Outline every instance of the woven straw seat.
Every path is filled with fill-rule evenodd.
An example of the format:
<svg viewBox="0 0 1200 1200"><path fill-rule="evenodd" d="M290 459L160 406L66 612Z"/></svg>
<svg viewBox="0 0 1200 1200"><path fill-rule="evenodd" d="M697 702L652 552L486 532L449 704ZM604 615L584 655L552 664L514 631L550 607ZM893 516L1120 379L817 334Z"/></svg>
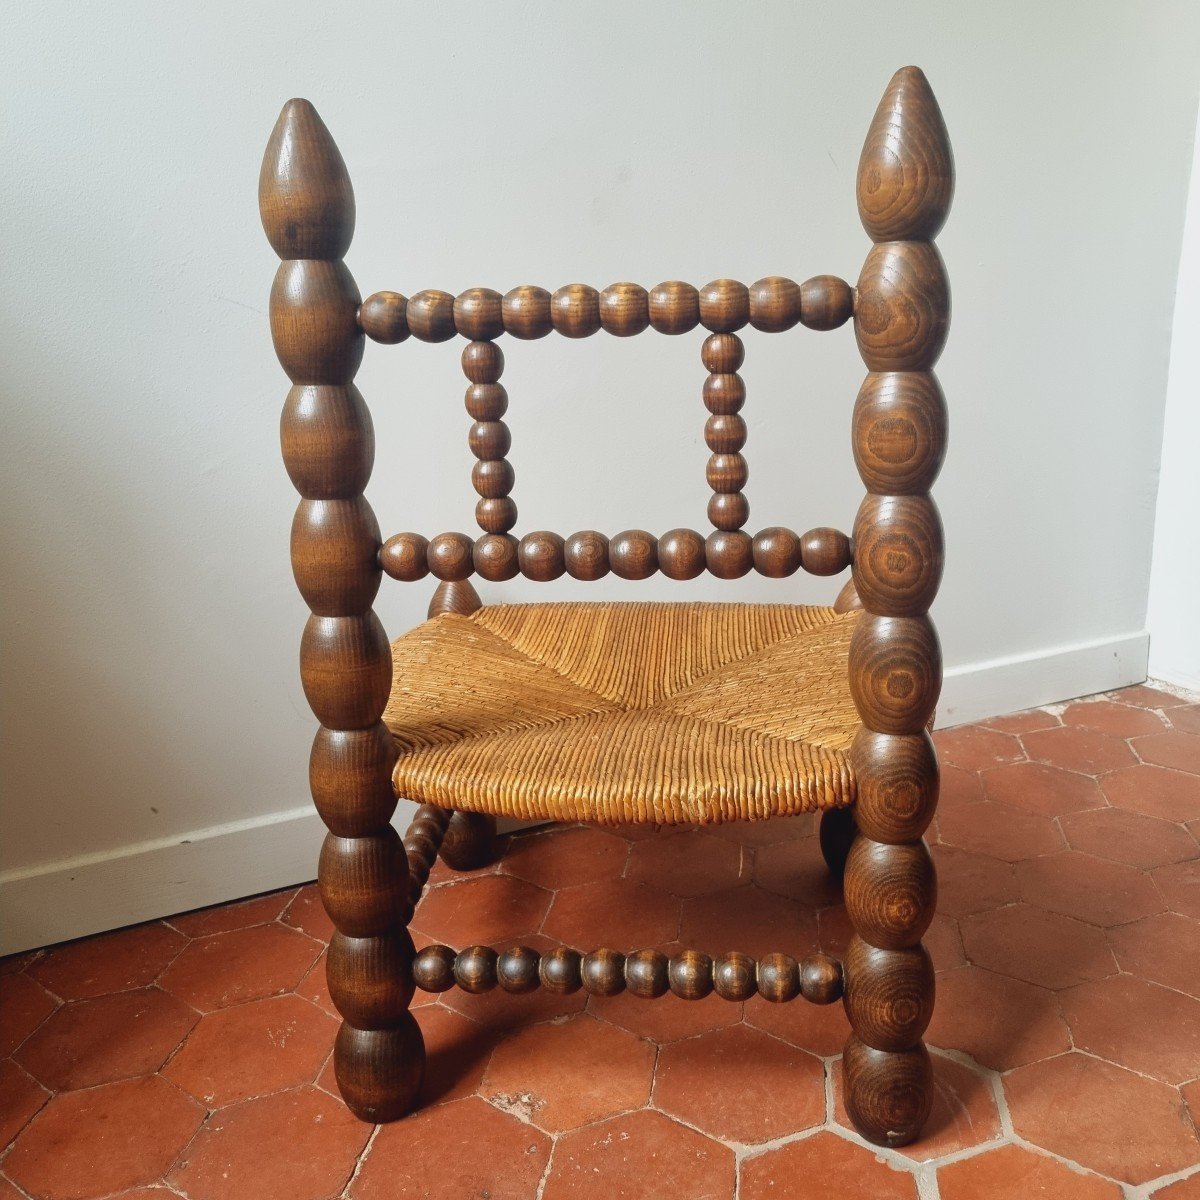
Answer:
<svg viewBox="0 0 1200 1200"><path fill-rule="evenodd" d="M393 778L397 793L414 801L505 816L565 821L703 823L759 818L848 805L855 797L846 752L860 722L847 687L846 657L857 614L836 615L831 608L790 605L680 603L553 603L486 607L469 616L443 613L393 642L394 684L384 719L402 750Z"/></svg>

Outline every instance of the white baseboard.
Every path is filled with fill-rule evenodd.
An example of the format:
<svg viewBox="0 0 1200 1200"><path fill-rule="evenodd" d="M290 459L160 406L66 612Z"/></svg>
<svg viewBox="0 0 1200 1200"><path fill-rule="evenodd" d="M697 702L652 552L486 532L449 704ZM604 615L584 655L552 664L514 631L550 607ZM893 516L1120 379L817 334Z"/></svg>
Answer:
<svg viewBox="0 0 1200 1200"><path fill-rule="evenodd" d="M105 853L0 873L0 954L8 954L312 880L324 830L314 810L308 805L245 821L197 830L184 837L128 845ZM1146 677L1148 638L1144 632L948 669L938 713L939 728L1142 682ZM396 823L406 824L409 816L401 811Z"/></svg>
<svg viewBox="0 0 1200 1200"><path fill-rule="evenodd" d="M936 723L938 729L1141 683L1146 680L1149 638L1145 631L957 666L946 670Z"/></svg>

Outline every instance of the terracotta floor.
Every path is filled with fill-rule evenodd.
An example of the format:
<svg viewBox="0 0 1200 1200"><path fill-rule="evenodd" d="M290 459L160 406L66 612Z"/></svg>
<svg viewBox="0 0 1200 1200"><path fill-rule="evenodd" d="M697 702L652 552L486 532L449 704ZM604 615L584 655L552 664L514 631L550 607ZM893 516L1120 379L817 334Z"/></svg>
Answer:
<svg viewBox="0 0 1200 1200"><path fill-rule="evenodd" d="M424 1109L379 1131L352 1120L335 1097L328 1054L336 1025L324 984L322 954L330 929L312 885L9 959L0 966L0 1198L190 1197L194 1200L293 1200L486 1197L490 1200L865 1197L1197 1200L1200 1177L1200 705L1146 687L937 734L945 769L940 818L929 835L941 877L940 912L928 941L940 975L932 1028L939 1096L925 1138L906 1152L877 1152L846 1128L837 1059L846 1029L841 1007L747 1003L461 995L423 1001L417 1012L430 1049ZM418 941L637 946L685 944L709 951L841 950L848 935L844 912L826 878L808 818L707 832L560 830L512 837L496 870L463 879L439 869L417 915Z"/></svg>

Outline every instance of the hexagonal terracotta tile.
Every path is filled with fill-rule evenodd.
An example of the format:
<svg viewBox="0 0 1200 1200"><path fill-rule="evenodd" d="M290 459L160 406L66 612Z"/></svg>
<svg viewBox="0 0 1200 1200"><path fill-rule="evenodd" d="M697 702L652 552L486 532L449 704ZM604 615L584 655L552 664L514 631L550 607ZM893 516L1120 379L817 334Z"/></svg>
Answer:
<svg viewBox="0 0 1200 1200"><path fill-rule="evenodd" d="M400 1197L486 1197L490 1200L527 1200L536 1193L550 1153L550 1141L545 1134L475 1097L416 1111L402 1121L381 1127L349 1191L352 1200L396 1200Z"/></svg>
<svg viewBox="0 0 1200 1200"><path fill-rule="evenodd" d="M1036 1197L1051 1200L1122 1200L1123 1192L1117 1184L1073 1169L1047 1156L1016 1145L1004 1145L961 1161L941 1167L938 1172L940 1200L1031 1200Z"/></svg>
<svg viewBox="0 0 1200 1200"><path fill-rule="evenodd" d="M1200 735L1176 731L1132 739L1131 744L1141 761L1200 775Z"/></svg>
<svg viewBox="0 0 1200 1200"><path fill-rule="evenodd" d="M1026 1140L1114 1179L1136 1184L1178 1171L1200 1159L1200 1143L1177 1090L1107 1062L1076 1052L1022 1067L1003 1077L1015 1131Z"/></svg>
<svg viewBox="0 0 1200 1200"><path fill-rule="evenodd" d="M1031 759L1064 769L1090 775L1096 775L1133 765L1138 760L1124 739L1105 733L1068 726L1060 728L1034 732L1025 736L1024 743Z"/></svg>
<svg viewBox="0 0 1200 1200"><path fill-rule="evenodd" d="M1016 863L1016 874L1022 899L1034 905L1104 927L1119 925L1162 911L1165 905L1148 875L1136 868L1072 850Z"/></svg>
<svg viewBox="0 0 1200 1200"><path fill-rule="evenodd" d="M57 1000L26 974L15 974L0 978L0 1056L8 1056L59 1007Z"/></svg>
<svg viewBox="0 0 1200 1200"><path fill-rule="evenodd" d="M1172 913L1162 913L1111 931L1109 940L1121 968L1143 978L1200 998L1200 920ZM1200 1061L1196 1072L1200 1075Z"/></svg>
<svg viewBox="0 0 1200 1200"><path fill-rule="evenodd" d="M295 993L335 1018L339 1017L328 987L326 955L323 951L296 987ZM418 997L430 998L428 993L417 991L414 996L414 1005Z"/></svg>
<svg viewBox="0 0 1200 1200"><path fill-rule="evenodd" d="M196 938L270 922L279 918L295 894L295 888L254 897L237 903L217 905L168 918L165 923L192 938Z"/></svg>
<svg viewBox="0 0 1200 1200"><path fill-rule="evenodd" d="M934 1014L925 1038L934 1045L967 1053L984 1067L1002 1071L1070 1050L1071 1041L1054 992L968 964L938 976Z"/></svg>
<svg viewBox="0 0 1200 1200"><path fill-rule="evenodd" d="M741 1164L739 1200L827 1200L831 1197L868 1197L872 1200L915 1200L917 1193L914 1175L884 1162L870 1150L828 1131L821 1132L747 1158Z"/></svg>
<svg viewBox="0 0 1200 1200"><path fill-rule="evenodd" d="M1200 1200L1200 1173L1194 1173L1186 1177L1153 1192L1154 1200Z"/></svg>
<svg viewBox="0 0 1200 1200"><path fill-rule="evenodd" d="M286 995L252 1002L206 1015L164 1071L164 1075L212 1109L255 1096L312 1082L328 1055L339 1023L298 996Z"/></svg>
<svg viewBox="0 0 1200 1200"><path fill-rule="evenodd" d="M1022 761L1026 756L1020 741L1014 735L999 732L976 725L963 725L947 730L939 730L934 735L934 740L939 752L939 757L949 764L970 771L978 771L1008 763Z"/></svg>
<svg viewBox="0 0 1200 1200"><path fill-rule="evenodd" d="M19 1136L4 1163L5 1172L19 1187L43 1200L86 1200L157 1181L198 1129L204 1117L204 1108L159 1076L153 1075L54 1096Z"/></svg>
<svg viewBox="0 0 1200 1200"><path fill-rule="evenodd" d="M225 1007L294 989L321 954L322 944L282 924L269 924L218 934L192 942L164 973L160 982L163 989L203 1012Z"/></svg>
<svg viewBox="0 0 1200 1200"><path fill-rule="evenodd" d="M1152 871L1151 875L1170 911L1200 919L1200 858L1163 866Z"/></svg>
<svg viewBox="0 0 1200 1200"><path fill-rule="evenodd" d="M1026 982L1057 989L1108 976L1117 970L1102 929L1023 903L1017 903L1005 908L961 917L960 925L965 951L970 962Z"/></svg>
<svg viewBox="0 0 1200 1200"><path fill-rule="evenodd" d="M625 839L593 826L576 826L527 833L511 838L499 867L499 873L514 875L552 891L560 887L621 876L631 848Z"/></svg>
<svg viewBox="0 0 1200 1200"><path fill-rule="evenodd" d="M749 881L753 866L753 851L738 843L715 837L699 829L668 834L636 843L632 848L625 876L683 897L695 896L723 890Z"/></svg>
<svg viewBox="0 0 1200 1200"><path fill-rule="evenodd" d="M80 999L148 986L155 981L187 944L187 938L176 930L156 922L53 947L27 969L27 973L64 1000Z"/></svg>
<svg viewBox="0 0 1200 1200"><path fill-rule="evenodd" d="M989 799L1014 808L1050 817L1105 806L1104 794L1095 779L1062 770L1042 763L1024 762L984 771L980 777L983 793ZM1138 714L1143 710L1130 709Z"/></svg>
<svg viewBox="0 0 1200 1200"><path fill-rule="evenodd" d="M940 765L939 806L950 806L976 803L984 797L979 772L970 771L948 764Z"/></svg>
<svg viewBox="0 0 1200 1200"><path fill-rule="evenodd" d="M1011 862L1054 852L1064 847L1062 836L1049 817L985 799L972 807L952 808L939 813L938 824L942 842Z"/></svg>
<svg viewBox="0 0 1200 1200"><path fill-rule="evenodd" d="M756 995L743 1005L743 1020L747 1025L764 1031L801 1049L822 1057L831 1057L840 1054L850 1031L849 1025L842 1004L816 1005L798 1000L785 1003L773 1003Z"/></svg>
<svg viewBox="0 0 1200 1200"><path fill-rule="evenodd" d="M1194 734L1200 734L1200 704L1189 704L1170 709L1167 713L1167 718L1173 729Z"/></svg>
<svg viewBox="0 0 1200 1200"><path fill-rule="evenodd" d="M1195 857L1200 851L1194 838L1185 828L1157 818L1113 808L1066 815L1059 822L1072 848L1140 868L1147 869Z"/></svg>
<svg viewBox="0 0 1200 1200"><path fill-rule="evenodd" d="M586 951L605 946L624 952L653 947L676 939L679 931L680 902L678 898L653 888L626 880L607 880L560 889L541 928L545 935Z"/></svg>
<svg viewBox="0 0 1200 1200"><path fill-rule="evenodd" d="M0 1059L0 1152L10 1144L19 1132L49 1099L50 1094L22 1069L10 1059Z"/></svg>
<svg viewBox="0 0 1200 1200"><path fill-rule="evenodd" d="M665 1044L736 1023L740 1020L742 1006L722 999L714 994L697 1001L684 1000L670 993L652 1000L643 999L624 992L614 997L590 997L587 1007L592 1016L656 1043ZM665 947L664 952L673 953L679 947Z"/></svg>
<svg viewBox="0 0 1200 1200"><path fill-rule="evenodd" d="M786 952L798 958L817 947L816 916L795 902L748 885L727 891L685 900L679 940L683 945L713 956L735 951L758 957L774 952Z"/></svg>
<svg viewBox="0 0 1200 1200"><path fill-rule="evenodd" d="M653 1106L715 1138L748 1144L761 1143L820 1124L824 1118L824 1069L819 1059L756 1029L736 1025L663 1047L655 1075Z"/></svg>
<svg viewBox="0 0 1200 1200"><path fill-rule="evenodd" d="M421 1106L458 1100L473 1095L478 1091L486 1067L496 1043L496 1034L457 1012L438 1005L429 1005L413 1011L424 1038L426 1054L426 1069L420 1101Z"/></svg>
<svg viewBox="0 0 1200 1200"><path fill-rule="evenodd" d="M233 1104L212 1116L171 1170L167 1182L194 1200L242 1200L249 1195L258 1200L322 1200L340 1193L351 1175L373 1127L356 1119L342 1103L315 1087L309 1086Z"/></svg>
<svg viewBox="0 0 1200 1200"><path fill-rule="evenodd" d="M334 927L324 908L318 885L313 883L303 886L291 901L283 918L285 923L315 939L327 944L332 936Z"/></svg>
<svg viewBox="0 0 1200 1200"><path fill-rule="evenodd" d="M1200 776L1151 765L1139 765L1113 773L1102 778L1100 782L1109 803L1117 807L1174 822L1181 822L1200 819Z"/></svg>
<svg viewBox="0 0 1200 1200"><path fill-rule="evenodd" d="M754 881L757 886L782 896L796 900L808 907L821 908L841 901L841 885L832 878L821 854L816 836L758 848L755 854Z"/></svg>
<svg viewBox="0 0 1200 1200"><path fill-rule="evenodd" d="M1077 1048L1176 1086L1195 1078L1200 1067L1200 1000L1128 975L1119 975L1060 992L1063 1010Z"/></svg>
<svg viewBox="0 0 1200 1200"><path fill-rule="evenodd" d="M514 876L493 874L468 878L428 890L418 905L412 921L413 927L430 937L458 949L477 944L488 945L521 937L538 929L550 905L551 893Z"/></svg>
<svg viewBox="0 0 1200 1200"><path fill-rule="evenodd" d="M1110 694L1110 698L1118 700L1123 703L1154 709L1169 709L1187 704L1187 700L1164 690L1148 685L1136 685Z"/></svg>
<svg viewBox="0 0 1200 1200"><path fill-rule="evenodd" d="M929 847L937 869L938 889L938 909L950 915L960 916L1002 906L1019 898L1013 864L995 857L942 844Z"/></svg>
<svg viewBox="0 0 1200 1200"><path fill-rule="evenodd" d="M758 847L809 836L815 833L817 828L817 813L803 813L790 816L751 821L732 821L703 827L711 834L748 846Z"/></svg>
<svg viewBox="0 0 1200 1200"><path fill-rule="evenodd" d="M1060 717L1043 709L1034 709L997 717L984 719L978 723L987 729L1017 735L1022 735L1035 730L1055 727L1061 724Z"/></svg>
<svg viewBox="0 0 1200 1200"><path fill-rule="evenodd" d="M562 1023L543 1024L514 1034L495 1048L483 1079L482 1094L496 1106L515 1113L548 1132L560 1132L643 1106L649 1098L656 1053L653 1044L583 1013Z"/></svg>
<svg viewBox="0 0 1200 1200"><path fill-rule="evenodd" d="M653 1111L645 1110L616 1117L561 1136L556 1143L551 1171L542 1193L542 1200L640 1200L652 1195L657 1200L732 1200L735 1168L733 1151Z"/></svg>
<svg viewBox="0 0 1200 1200"><path fill-rule="evenodd" d="M1002 1130L990 1079L983 1074L943 1055L935 1054L933 1058L934 1092L930 1115L919 1139L895 1152L916 1162L925 1162L989 1142L1001 1136ZM846 1129L852 1128L844 1103L842 1070L839 1066L834 1073L834 1118Z"/></svg>
<svg viewBox="0 0 1200 1200"><path fill-rule="evenodd" d="M68 1091L155 1072L176 1048L199 1019L199 1013L157 988L147 988L74 1002L60 1007L22 1046L16 1058L41 1084L54 1091Z"/></svg>
<svg viewBox="0 0 1200 1200"><path fill-rule="evenodd" d="M1126 738L1163 731L1167 727L1162 718L1152 710L1107 699L1100 699L1073 703L1066 708L1062 716L1064 724L1113 735L1120 738Z"/></svg>

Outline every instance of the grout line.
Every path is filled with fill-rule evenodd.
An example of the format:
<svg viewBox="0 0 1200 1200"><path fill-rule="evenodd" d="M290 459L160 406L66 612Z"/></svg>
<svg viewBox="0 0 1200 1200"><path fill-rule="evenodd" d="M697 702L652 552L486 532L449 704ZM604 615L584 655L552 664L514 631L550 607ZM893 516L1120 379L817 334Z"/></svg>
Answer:
<svg viewBox="0 0 1200 1200"><path fill-rule="evenodd" d="M359 1154L349 1175L342 1189L337 1195L341 1198L349 1198L351 1187L357 1179L375 1142L383 1126L376 1124Z"/></svg>

